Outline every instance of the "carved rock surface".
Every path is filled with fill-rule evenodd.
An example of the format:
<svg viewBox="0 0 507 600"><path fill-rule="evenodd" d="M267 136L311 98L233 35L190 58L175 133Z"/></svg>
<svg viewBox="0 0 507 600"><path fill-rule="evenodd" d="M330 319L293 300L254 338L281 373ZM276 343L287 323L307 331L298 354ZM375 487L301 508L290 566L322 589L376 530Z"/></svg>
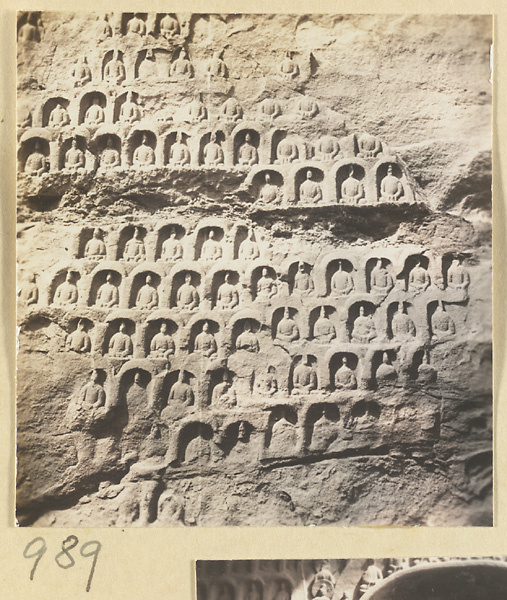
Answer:
<svg viewBox="0 0 507 600"><path fill-rule="evenodd" d="M52 13L31 17L38 34L26 27L20 35L18 58L20 104L32 114L19 123L18 233L19 301L17 517L22 524L70 526L279 525L491 525L491 215L489 19L481 16L173 15L161 26L163 15L146 13L145 29L126 12L107 16L113 39L97 14ZM84 167L69 172L64 165L73 139L85 157ZM79 85L69 73L85 55L92 79ZM84 123L84 115L97 98L106 122L97 126ZM183 47L192 66L189 77L170 75ZM58 102L69 112L70 124L53 127L48 117ZM106 66L116 59L123 64L126 79L107 82ZM248 134L256 160L242 165L238 153ZM126 99L139 107L138 120L119 119ZM341 385L335 373L345 363L352 373L353 385ZM229 97L238 102L232 118L220 110ZM258 108L268 98L279 103L273 115ZM170 159L175 143L185 158L178 167ZM103 153L111 151L117 167L104 169ZM33 156L41 172L30 172L26 161ZM154 61L152 76L140 66ZM142 144L146 165L137 159Z"/></svg>

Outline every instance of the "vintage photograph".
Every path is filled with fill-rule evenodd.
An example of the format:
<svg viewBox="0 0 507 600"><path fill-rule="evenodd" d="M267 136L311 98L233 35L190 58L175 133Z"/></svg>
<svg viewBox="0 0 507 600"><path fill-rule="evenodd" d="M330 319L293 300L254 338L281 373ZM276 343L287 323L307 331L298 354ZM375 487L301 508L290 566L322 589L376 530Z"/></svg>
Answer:
<svg viewBox="0 0 507 600"><path fill-rule="evenodd" d="M196 561L197 600L462 600L504 600L507 596L507 557L471 557L439 558L346 559L324 560L252 560Z"/></svg>
<svg viewBox="0 0 507 600"><path fill-rule="evenodd" d="M491 244L492 18L486 15L223 14L19 12L17 23L17 263L18 267L17 460L16 518L19 525L69 527L306 525L487 526L493 525L492 480ZM354 576L347 584L351 600L364 563L352 561ZM291 591L281 589L275 600L289 600ZM289 579L292 590L309 579ZM380 586L367 598L384 599ZM430 566L447 578L446 565ZM253 587L251 600L259 600L262 589Z"/></svg>

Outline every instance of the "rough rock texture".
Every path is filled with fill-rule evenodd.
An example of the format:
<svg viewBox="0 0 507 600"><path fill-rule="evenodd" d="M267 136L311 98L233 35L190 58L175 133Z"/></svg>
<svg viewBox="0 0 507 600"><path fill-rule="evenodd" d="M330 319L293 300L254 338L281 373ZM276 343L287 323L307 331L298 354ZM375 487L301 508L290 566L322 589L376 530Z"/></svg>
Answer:
<svg viewBox="0 0 507 600"><path fill-rule="evenodd" d="M470 600L502 600L507 592L507 568L505 557L465 558L430 558L302 560L266 560L198 561L196 566L197 600L234 600L241 597L250 600L272 599L277 600L329 599L338 600L348 598L352 600L399 600L455 597Z"/></svg>
<svg viewBox="0 0 507 600"><path fill-rule="evenodd" d="M53 525L491 525L491 166L489 58L490 19L478 16L184 15L129 14L96 15L60 13L22 14L18 33L19 105L18 254L19 270L18 441L17 517L22 524Z"/></svg>

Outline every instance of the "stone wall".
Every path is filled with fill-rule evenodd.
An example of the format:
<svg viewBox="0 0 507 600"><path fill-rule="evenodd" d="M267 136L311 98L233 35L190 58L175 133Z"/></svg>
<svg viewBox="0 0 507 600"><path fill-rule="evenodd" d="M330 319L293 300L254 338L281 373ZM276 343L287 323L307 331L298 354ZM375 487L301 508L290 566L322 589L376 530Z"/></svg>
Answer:
<svg viewBox="0 0 507 600"><path fill-rule="evenodd" d="M92 525L399 524L491 524L491 288L489 20L483 17L210 15L24 13L19 20L18 238L19 292L18 419L18 517L23 524Z"/></svg>

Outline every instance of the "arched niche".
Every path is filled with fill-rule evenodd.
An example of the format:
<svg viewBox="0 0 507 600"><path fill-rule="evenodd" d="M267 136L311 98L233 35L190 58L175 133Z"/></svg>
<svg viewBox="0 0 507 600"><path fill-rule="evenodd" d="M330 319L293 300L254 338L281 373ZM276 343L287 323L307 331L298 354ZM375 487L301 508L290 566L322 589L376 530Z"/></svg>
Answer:
<svg viewBox="0 0 507 600"><path fill-rule="evenodd" d="M291 364L289 376L289 394L303 394L305 395L311 391L310 389L298 389L298 388L294 380L295 374L297 368L306 366L312 369L315 375L315 384L312 389L316 391L319 387L318 366L318 361L316 356L311 354L305 354L303 355L299 354L294 356Z"/></svg>
<svg viewBox="0 0 507 600"><path fill-rule="evenodd" d="M98 103L101 108L105 110L107 105L107 100L105 94L96 90L85 93L82 97L80 101L78 123L83 124L85 120L86 113L93 104L95 99L98 99Z"/></svg>
<svg viewBox="0 0 507 600"><path fill-rule="evenodd" d="M191 353L195 351L195 341L197 336L202 332L204 323L207 323L209 327L209 333L215 337L215 341L218 347L217 335L219 334L220 327L217 321L210 319L203 318L198 320L193 323L190 330L190 334L189 347Z"/></svg>
<svg viewBox="0 0 507 600"><path fill-rule="evenodd" d="M233 143L234 153L234 164L239 164L239 157L238 155L239 149L245 142L246 135L249 134L250 136L250 144L256 149L258 155L260 143L260 134L256 130L252 129L242 129L235 134ZM254 164L259 163L259 158L257 155L257 160Z"/></svg>
<svg viewBox="0 0 507 600"><path fill-rule="evenodd" d="M363 190L362 198L359 199L360 204L366 201L366 191L365 178L366 176L364 167L358 163L350 162L339 167L336 173L336 195L338 202L344 202L342 190L343 183L348 179L351 174L351 170L353 171L352 176L362 184Z"/></svg>
<svg viewBox="0 0 507 600"><path fill-rule="evenodd" d="M122 142L119 136L115 134L107 133L98 136L95 141L94 144L97 150L97 157L99 161L101 157L102 153L106 148L110 139L112 143L112 147L118 152L120 158L122 153Z"/></svg>
<svg viewBox="0 0 507 600"><path fill-rule="evenodd" d="M266 180L266 175L269 175L269 185L278 187L277 198L272 202L280 202L282 198L282 193L284 186L284 179L281 173L274 169L265 169L257 172L252 179L252 193L256 200L260 198L261 191L268 182Z"/></svg>
<svg viewBox="0 0 507 600"><path fill-rule="evenodd" d="M176 131L171 131L169 134L165 136L164 143L164 165L172 166L171 160L171 150L175 143L178 133L182 134L181 135L181 143L186 145L190 154L190 158L187 164L190 165L191 161L191 151L188 143L190 138L189 134L180 130Z"/></svg>
<svg viewBox="0 0 507 600"><path fill-rule="evenodd" d="M115 123L119 121L121 112L122 106L127 100L129 93L132 94L132 99L134 103L138 104L139 100L139 93L132 91L125 91L125 92L116 97L114 102L113 117L113 122ZM141 107L138 105L140 111L141 113Z"/></svg>
<svg viewBox="0 0 507 600"><path fill-rule="evenodd" d="M268 277L272 278L274 283L277 284L277 275L275 269L269 265L265 264L254 268L251 275L251 288L252 298L255 299L257 298L257 289L259 281L263 275L264 268L266 269Z"/></svg>
<svg viewBox="0 0 507 600"><path fill-rule="evenodd" d="M364 423L368 422L373 423L379 420L381 413L381 408L379 404L372 400L360 400L353 405L350 412L350 417L353 426L354 426L360 423Z"/></svg>
<svg viewBox="0 0 507 600"><path fill-rule="evenodd" d="M323 189L322 183L324 179L324 173L322 170L315 167L305 167L298 170L295 175L295 188L296 200L299 204L305 201L309 202L302 198L300 190L301 186L307 179L307 174L311 172L311 181L319 185L321 190L321 196L323 197L324 190Z"/></svg>
<svg viewBox="0 0 507 600"><path fill-rule="evenodd" d="M238 260L239 256L239 250L242 243L249 237L249 233L250 229L247 225L238 225L234 233L233 252L233 258ZM254 235L254 241L255 239L255 233Z"/></svg>
<svg viewBox="0 0 507 600"><path fill-rule="evenodd" d="M87 149L87 141L85 137L80 135L76 135L66 138L61 145L59 155L59 169L61 170L65 168L65 158L67 151L71 148L73 139L74 140L75 138L77 147L80 150L86 155Z"/></svg>
<svg viewBox="0 0 507 600"><path fill-rule="evenodd" d="M334 306L327 304L323 304L313 308L310 312L309 318L310 332L311 339L315 339L315 325L317 321L321 315L321 310L324 309L326 317L330 320L331 324L335 327L335 338L336 336L336 326L335 322L336 314L336 309Z"/></svg>
<svg viewBox="0 0 507 600"><path fill-rule="evenodd" d="M386 258L378 256L379 257L373 257L368 259L366 263L365 269L366 283L366 289L368 293L372 292L372 272L377 266L380 261L382 268L386 269L388 274L392 280L392 285L386 287L386 291L393 288L394 282L394 278L393 268L392 264L390 260Z"/></svg>
<svg viewBox="0 0 507 600"><path fill-rule="evenodd" d="M49 119L52 111L60 104L64 108L68 111L69 104L69 100L63 97L54 97L46 101L43 107L42 114L42 123L43 127L49 126Z"/></svg>
<svg viewBox="0 0 507 600"><path fill-rule="evenodd" d="M42 13L39 11L31 11L29 12L20 12L17 21L17 28L18 42L19 40L19 35L20 29L26 25L32 25L32 39L27 41L40 42L41 40L41 32L39 27L42 23L41 16Z"/></svg>
<svg viewBox="0 0 507 600"><path fill-rule="evenodd" d="M207 405L213 407L213 403L212 399L215 388L224 381L224 377L231 385L233 382L235 377L235 373L226 367L222 367L217 369L212 370L208 375L207 400Z"/></svg>
<svg viewBox="0 0 507 600"><path fill-rule="evenodd" d="M62 269L57 272L49 285L48 294L49 304L53 304L56 290L66 279L67 273L71 273L71 282L77 285L82 275L77 270L73 268L68 269Z"/></svg>
<svg viewBox="0 0 507 600"><path fill-rule="evenodd" d="M245 317L246 318L241 318L235 321L233 326L232 331L233 348L236 349L238 337L245 331L245 326L248 324L250 326L250 330L253 335L257 337L257 340L260 345L259 335L261 332L261 324L258 320L253 318Z"/></svg>
<svg viewBox="0 0 507 600"><path fill-rule="evenodd" d="M210 142L211 138L211 132L206 132L201 138L199 144L199 165L205 165L204 154L204 150L206 145ZM225 133L221 130L215 130L216 138L216 143L219 144L224 150Z"/></svg>
<svg viewBox="0 0 507 600"><path fill-rule="evenodd" d="M223 228L218 226L207 226L201 228L198 233L196 239L194 253L194 259L198 260L202 259L202 250L203 246L208 239L210 232L213 232L215 241L221 244L224 240L225 234ZM222 247L222 256L223 254L223 245Z"/></svg>
<svg viewBox="0 0 507 600"><path fill-rule="evenodd" d="M49 142L45 139L41 137L31 137L31 138L24 140L21 144L18 151L18 160L21 172L26 172L26 163L29 156L35 152L41 153L46 158L44 159L49 160L50 151Z"/></svg>
<svg viewBox="0 0 507 600"><path fill-rule="evenodd" d="M136 308L136 302L138 294L140 290L146 283L146 279L149 275L151 278L151 285L158 291L159 300L156 306L160 306L160 292L158 288L160 287L161 279L159 274L149 270L145 271L139 272L134 276L129 301L129 307Z"/></svg>
<svg viewBox="0 0 507 600"><path fill-rule="evenodd" d="M122 281L122 277L121 273L112 269L104 269L96 272L93 277L87 302L88 306L93 306L96 304L97 296L98 291L103 284L106 283L107 276L111 274L111 283L119 290Z"/></svg>
<svg viewBox="0 0 507 600"><path fill-rule="evenodd" d="M128 29L128 24L135 15L142 20L146 24L148 16L148 13L142 13L126 12L122 13L121 20L121 31L122 35L127 35Z"/></svg>
<svg viewBox="0 0 507 600"><path fill-rule="evenodd" d="M289 316L296 324L299 330L299 336L294 341L299 340L301 335L301 328L299 322L299 314L297 309L292 307L287 307L283 306L285 307L280 307L273 311L271 322L271 328L272 338L276 340L277 329L280 322L284 317L286 309L288 310Z"/></svg>
<svg viewBox="0 0 507 600"><path fill-rule="evenodd" d="M172 280L170 302L170 307L173 308L178 306L177 299L179 290L185 282L187 274L189 274L191 279L190 283L196 290L199 296L199 301L203 300L202 299L200 291L201 283L201 274L195 271L186 269L176 272Z"/></svg>
<svg viewBox="0 0 507 600"><path fill-rule="evenodd" d="M347 325L347 329L349 337L352 341L352 336L356 319L359 317L361 309L362 307L364 310L364 316L367 317L371 316L373 319L376 309L374 304L370 302L364 301L360 301L352 304L349 308L348 312ZM378 337L378 330L377 335Z"/></svg>
<svg viewBox="0 0 507 600"><path fill-rule="evenodd" d="M105 69L108 63L112 61L115 51L113 49L106 52L103 57L101 69L101 77L103 81L105 77ZM124 53L120 50L116 50L117 54L117 60L123 63Z"/></svg>
<svg viewBox="0 0 507 600"><path fill-rule="evenodd" d="M295 283L295 279L297 274L299 270L299 265L302 264L304 265L305 273L309 275L313 282L312 272L313 266L309 263L303 260L298 260L290 264L288 269L287 276L290 294L294 293Z"/></svg>
<svg viewBox="0 0 507 600"><path fill-rule="evenodd" d="M149 356L151 352L151 343L155 335L157 335L160 331L161 326L164 322L167 328L166 333L171 336L176 350L176 335L178 331L178 326L176 322L170 319L164 318L149 320L146 325L144 345L145 356Z"/></svg>
<svg viewBox="0 0 507 600"><path fill-rule="evenodd" d="M183 465L198 463L206 463L210 460L211 454L211 441L214 435L211 425L200 422L194 422L186 425L181 430L178 441L178 452L177 454L179 463ZM189 448L191 444L196 447Z"/></svg>
<svg viewBox="0 0 507 600"><path fill-rule="evenodd" d="M398 367L397 355L396 350L392 349L387 349L389 350L377 351L375 352L372 358L371 365L372 373L374 377L374 381L377 386L379 384L378 377L378 371L379 367L383 364L384 355L387 355L388 360L388 364L394 369L395 373L390 379L394 382L397 378L399 372Z"/></svg>
<svg viewBox="0 0 507 600"><path fill-rule="evenodd" d="M219 288L225 283L225 279L228 274L229 276L229 283L235 286L238 297L238 303L235 305L239 304L240 287L239 285L240 279L240 275L237 271L229 269L225 269L216 271L213 275L211 286L211 294L213 306L214 308L218 308L217 303L218 298L217 297Z"/></svg>
<svg viewBox="0 0 507 600"><path fill-rule="evenodd" d="M336 424L340 421L340 411L338 405L333 403L317 403L310 406L307 412L304 425L305 435L305 446L310 447L313 441L314 427L316 422L324 416L329 422Z"/></svg>
<svg viewBox="0 0 507 600"><path fill-rule="evenodd" d="M423 254L414 254L407 257L404 264L403 270L398 274L396 278L404 283L405 290L409 290L409 283L410 273L418 263L422 267L427 271L429 266L429 258Z"/></svg>
<svg viewBox="0 0 507 600"><path fill-rule="evenodd" d="M332 289L332 280L334 275L339 269L341 264L341 270L347 273L353 278L354 266L350 260L341 258L337 258L328 262L326 266L326 290L327 294L331 294L333 290Z"/></svg>
<svg viewBox="0 0 507 600"><path fill-rule="evenodd" d="M381 191L381 185L382 181L386 176L388 172L388 169L391 165L392 169L392 175L399 179L403 186L403 193L397 202L402 202L406 200L407 192L405 180L401 167L395 162L382 162L377 168L375 175L376 181L376 186L377 196L380 202L382 200Z"/></svg>
<svg viewBox="0 0 507 600"><path fill-rule="evenodd" d="M140 225L131 224L122 228L119 235L118 240L116 251L116 260L122 260L124 256L126 244L130 240L134 237L135 230L138 229L139 231L141 240L145 240L147 233L146 228Z"/></svg>
<svg viewBox="0 0 507 600"><path fill-rule="evenodd" d="M126 443L132 443L134 448L143 441L149 434L151 429L153 416L149 404L149 394L148 389L150 385L152 377L150 371L137 367L128 368L121 374L119 385L120 405L117 417L123 424L129 424L129 432L125 440Z"/></svg>
<svg viewBox="0 0 507 600"><path fill-rule="evenodd" d="M84 332L90 335L94 327L94 324L92 320L86 317L78 316L73 317L69 320L67 330L70 335L77 330L79 325L82 325Z"/></svg>
<svg viewBox="0 0 507 600"><path fill-rule="evenodd" d="M100 233L100 238L106 245L106 239L107 235L104 229L97 227L84 227L79 231L76 247L76 258L85 258L85 254L87 243L93 238L94 230L98 229ZM104 259L107 257L104 255Z"/></svg>
<svg viewBox="0 0 507 600"><path fill-rule="evenodd" d="M162 48L146 48L138 52L135 64L135 78L143 81L160 79L167 80L169 76L172 54L169 50Z"/></svg>
<svg viewBox="0 0 507 600"><path fill-rule="evenodd" d="M157 260L161 259L164 242L168 240L173 232L175 233L176 240L181 243L181 240L185 237L186 231L184 227L178 223L170 223L159 228L156 235L156 244L155 259Z"/></svg>
<svg viewBox="0 0 507 600"><path fill-rule="evenodd" d="M169 28L173 27L172 32L173 35L178 35L180 32L180 27L179 22L175 13L157 13L154 28L154 32L157 36L161 35L164 37L169 34L167 32L164 36L164 31L162 31L162 20L166 19L168 25L163 29L167 29L169 32ZM165 18L169 17L169 19Z"/></svg>
<svg viewBox="0 0 507 600"><path fill-rule="evenodd" d="M455 253L446 253L442 256L441 263L442 280L445 290L448 286L448 272L451 265L454 260L458 260L462 265L462 266L466 268L466 259L471 257L467 254Z"/></svg>
<svg viewBox="0 0 507 600"><path fill-rule="evenodd" d="M285 139L288 135L287 131L283 130L275 130L271 136L271 145L270 160L271 164L275 164L277 160L277 149L280 142Z"/></svg>
<svg viewBox="0 0 507 600"><path fill-rule="evenodd" d="M165 375L159 392L160 398L159 408L162 410L167 409L162 416L163 419L178 417L182 416L182 412L181 409L186 407L176 399L178 398L170 398L171 391L174 385L178 382L181 370L174 370ZM190 386L194 397L194 405L197 395L197 380L194 374L187 370L183 370L184 382Z"/></svg>
<svg viewBox="0 0 507 600"><path fill-rule="evenodd" d="M124 333L130 337L133 345L134 343L134 337L136 330L136 326L135 322L131 319L123 318L114 318L108 322L104 335L102 347L100 352L105 355L109 353L109 348L111 339L115 334L119 332L120 326L123 323L125 327Z"/></svg>
<svg viewBox="0 0 507 600"><path fill-rule="evenodd" d="M297 410L291 406L283 405L274 406L270 412L266 431L265 442L266 447L270 447L271 443L273 430L273 426L281 419L285 419L289 423L296 426L298 422L298 417Z"/></svg>
<svg viewBox="0 0 507 600"><path fill-rule="evenodd" d="M413 308L412 304L409 302L400 300L395 302L390 303L387 308L387 335L390 340L392 340L394 336L392 328L392 324L394 315L398 312L400 304L404 309L404 313L411 319L415 326L414 320L411 315Z"/></svg>
<svg viewBox="0 0 507 600"><path fill-rule="evenodd" d="M336 373L342 366L344 364L343 359L346 359L346 364L354 373L357 381L358 378L358 372L359 360L356 354L349 352L336 352L331 357L329 364L329 373L331 385L333 389L337 389L335 382ZM355 389L357 386L357 382L355 386L351 384L343 388L339 385L339 389Z"/></svg>
<svg viewBox="0 0 507 600"><path fill-rule="evenodd" d="M143 129L143 130L136 129L129 137L127 141L127 153L129 166L133 164L133 156L136 149L141 146L145 135L146 137L148 146L155 150L157 143L157 138L154 132L147 130Z"/></svg>

